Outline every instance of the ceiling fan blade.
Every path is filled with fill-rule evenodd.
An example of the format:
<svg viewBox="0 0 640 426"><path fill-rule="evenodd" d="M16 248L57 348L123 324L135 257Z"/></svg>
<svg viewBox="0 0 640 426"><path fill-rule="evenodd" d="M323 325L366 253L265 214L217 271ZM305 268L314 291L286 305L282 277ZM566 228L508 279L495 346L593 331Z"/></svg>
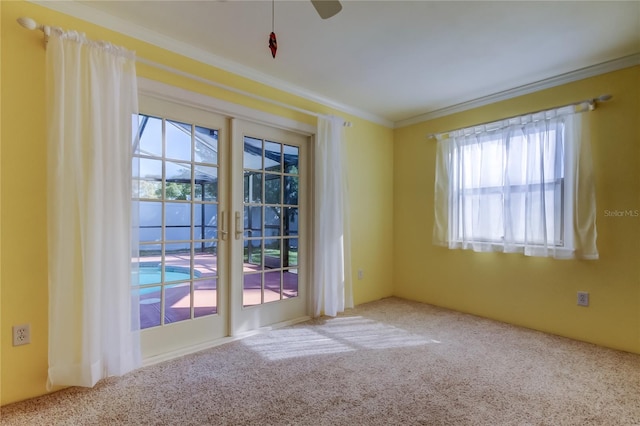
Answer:
<svg viewBox="0 0 640 426"><path fill-rule="evenodd" d="M339 0L311 0L311 2L322 19L326 19L330 18L335 15L342 10L342 6Z"/></svg>

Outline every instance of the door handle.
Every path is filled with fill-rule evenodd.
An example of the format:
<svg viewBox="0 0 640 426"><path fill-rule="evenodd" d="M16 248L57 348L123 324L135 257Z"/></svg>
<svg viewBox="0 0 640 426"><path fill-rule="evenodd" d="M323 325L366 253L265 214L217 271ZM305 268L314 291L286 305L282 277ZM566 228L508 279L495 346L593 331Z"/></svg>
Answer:
<svg viewBox="0 0 640 426"><path fill-rule="evenodd" d="M241 222L240 224L241 219L241 215L239 211L235 211L235 237L238 241L240 239L243 233L243 231L241 228Z"/></svg>
<svg viewBox="0 0 640 426"><path fill-rule="evenodd" d="M221 221L221 231L220 229L221 238L224 242L227 239L228 231L227 232L226 212L222 211L221 214L220 223Z"/></svg>

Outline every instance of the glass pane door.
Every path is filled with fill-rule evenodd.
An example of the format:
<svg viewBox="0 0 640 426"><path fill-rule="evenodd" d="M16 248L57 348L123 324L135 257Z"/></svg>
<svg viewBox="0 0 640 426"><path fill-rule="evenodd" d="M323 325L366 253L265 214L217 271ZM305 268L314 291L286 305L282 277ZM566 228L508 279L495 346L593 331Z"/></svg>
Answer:
<svg viewBox="0 0 640 426"><path fill-rule="evenodd" d="M300 207L298 198L299 184L299 166L300 147L244 136L243 163L244 208L243 221L243 306L246 307L281 300L298 296L298 219Z"/></svg>
<svg viewBox="0 0 640 426"><path fill-rule="evenodd" d="M168 357L195 348L206 347L218 339L307 315L309 200L307 188L309 171L308 137L270 127L233 120L202 110L142 96L140 100L141 114L134 123L139 135L133 161L133 204L138 223L138 255L134 260L139 272L132 280L132 289L139 295L143 358Z"/></svg>
<svg viewBox="0 0 640 426"><path fill-rule="evenodd" d="M228 331L223 294L225 289L223 261L225 244L219 230L226 194L224 183L226 169L223 163L225 153L226 121L223 117L193 109L143 98L141 102L141 113L134 124L138 137L133 162L133 200L138 222L138 242L137 275L131 282L138 293L144 357L148 357L226 336Z"/></svg>
<svg viewBox="0 0 640 426"><path fill-rule="evenodd" d="M234 263L240 272L235 275L241 282L241 288L232 290L236 296L231 303L241 308L233 318L240 319L241 327L231 327L237 332L306 315L306 276L307 266L303 261L305 255L306 229L305 225L308 221L307 196L307 152L308 138L297 134L251 123L237 122L237 135L233 145L234 166L243 174L233 173L243 180L232 189L237 201L233 204L238 207L236 230L237 252L241 252L241 258Z"/></svg>

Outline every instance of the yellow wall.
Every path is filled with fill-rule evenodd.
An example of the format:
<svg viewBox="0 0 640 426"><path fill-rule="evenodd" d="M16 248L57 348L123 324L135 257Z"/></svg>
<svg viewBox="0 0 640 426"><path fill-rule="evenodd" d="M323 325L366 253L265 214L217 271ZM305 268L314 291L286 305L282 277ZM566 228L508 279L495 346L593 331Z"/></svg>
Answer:
<svg viewBox="0 0 640 426"><path fill-rule="evenodd" d="M92 39L106 39L137 51L140 56L238 88L321 113L336 113L355 123L346 133L351 200L352 260L355 304L359 304L392 295L422 301L640 354L640 218L605 217L604 210L640 209L640 67L615 72L393 131L383 127L196 62L118 34L26 2L0 2L1 44L0 212L2 228L0 240L0 404L44 394L47 365L47 302L45 108L44 50L41 33L26 31L14 22L20 16L29 16L39 21L85 32ZM426 134L491 120L604 94L614 94L614 99L591 114L594 158L597 183L599 247L601 259L594 262L527 258L520 255L451 251L431 245L433 218L433 186L435 143L426 139ZM140 65L137 72L142 76L311 124L313 118ZM30 322L32 329L32 344L15 348L11 346L11 325ZM577 308L575 301L578 289L591 292L591 307ZM359 268L365 273L362 281L355 279Z"/></svg>
<svg viewBox="0 0 640 426"><path fill-rule="evenodd" d="M421 301L614 348L640 353L640 217L607 217L604 210L640 210L640 67L636 66L520 97L395 130L394 147L394 294L400 297ZM432 245L434 172L436 141L427 139L426 135L590 98L611 93L614 98L589 114L596 181L599 261L557 260L525 257L518 254L483 253L448 249ZM590 307L576 307L577 290L590 292Z"/></svg>
<svg viewBox="0 0 640 426"><path fill-rule="evenodd" d="M1 172L1 165L2 130L2 120L0 119L0 189L2 185ZM2 297L2 293L0 290L0 334L4 327L2 321L1 315ZM2 217L1 219L2 203L0 196L0 235L2 235ZM2 71L0 66L0 97L2 92ZM1 355L0 357L0 384L2 381L2 367L1 369L2 364ZM2 265L0 261L0 288L1 290L2 276ZM0 6L0 28L1 30L2 16L2 9ZM2 50L2 46L0 42L0 62L1 64ZM2 116L2 102L0 102L0 117ZM2 390L0 385L0 401L2 401ZM1 243L0 246L0 260L2 256L1 247ZM1 354L1 348L0 353Z"/></svg>
<svg viewBox="0 0 640 426"><path fill-rule="evenodd" d="M1 6L1 65L2 107L1 114L0 213L3 225L0 243L1 323L0 361L1 405L45 393L47 365L47 319L46 184L45 76L44 72L45 52L42 33L23 29L15 22L19 16L28 16L40 22L85 32L89 38L108 40L136 51L139 56L254 93L312 111L338 114L353 122L353 127L345 130L347 148L351 202L352 248L355 303L359 304L392 295L393 264L388 248L392 246L393 156L393 130L350 116L182 57L124 36L29 3L2 1ZM148 67L139 65L137 74L180 87L308 123L315 123L315 118L247 98ZM31 323L32 344L12 348L11 325ZM364 280L356 281L356 273L359 268L364 270Z"/></svg>

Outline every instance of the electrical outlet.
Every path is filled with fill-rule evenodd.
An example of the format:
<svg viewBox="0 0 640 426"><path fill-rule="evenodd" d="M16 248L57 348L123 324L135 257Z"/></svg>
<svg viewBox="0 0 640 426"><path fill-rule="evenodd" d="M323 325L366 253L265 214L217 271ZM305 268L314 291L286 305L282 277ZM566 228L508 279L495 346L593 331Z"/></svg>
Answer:
<svg viewBox="0 0 640 426"><path fill-rule="evenodd" d="M577 294L577 305L586 307L589 306L589 293L580 291Z"/></svg>
<svg viewBox="0 0 640 426"><path fill-rule="evenodd" d="M362 269L359 269L357 273L358 280L362 280L364 274Z"/></svg>
<svg viewBox="0 0 640 426"><path fill-rule="evenodd" d="M30 324L24 324L22 325L12 326L13 332L13 346L25 345L30 343Z"/></svg>

